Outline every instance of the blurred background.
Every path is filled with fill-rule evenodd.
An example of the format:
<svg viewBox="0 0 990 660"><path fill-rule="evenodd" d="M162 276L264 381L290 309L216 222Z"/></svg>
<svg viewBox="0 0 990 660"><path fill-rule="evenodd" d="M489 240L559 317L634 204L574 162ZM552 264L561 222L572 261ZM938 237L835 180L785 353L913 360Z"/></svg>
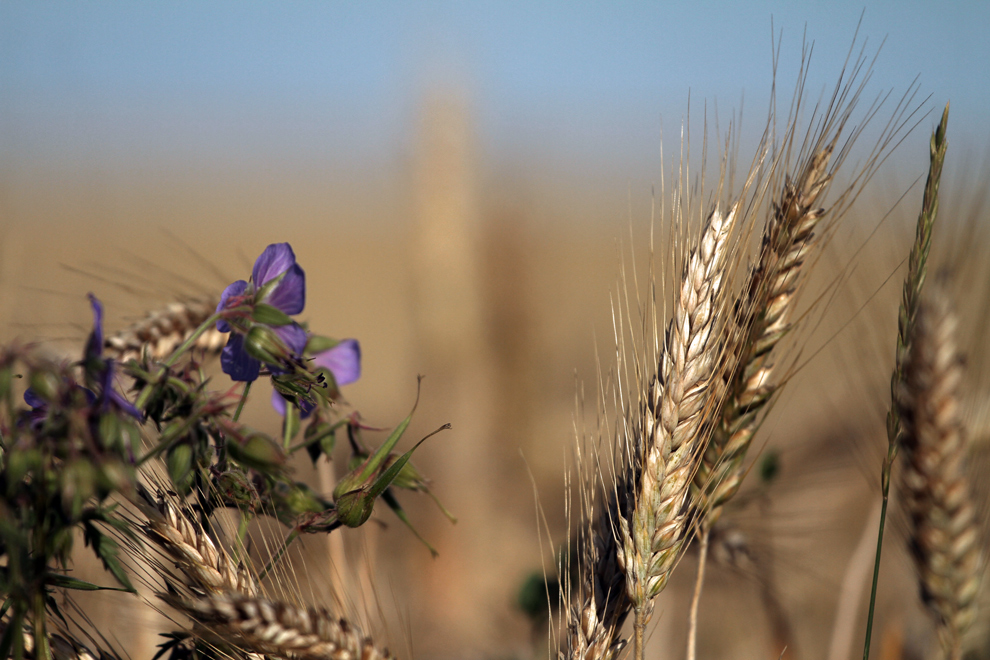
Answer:
<svg viewBox="0 0 990 660"><path fill-rule="evenodd" d="M692 160L698 160L706 122L713 137L734 122L742 162L747 165L765 124L774 82L774 50L779 38L778 101L789 105L803 49L814 43L806 92L813 101L832 90L850 51L878 52L864 99L893 91L877 122L880 126L915 80L920 124L893 153L843 226L849 236L823 271L845 267L856 245L864 273L837 296L837 320L822 324L815 360L801 369L767 427L766 446L781 448L783 496L744 514L765 542L763 565L713 574L702 610L702 652L748 649L765 656L782 633L807 657L824 656L844 567L856 545L878 469L890 364L898 287L887 280L908 251L927 165L927 142L945 101L952 104L946 177L958 193L943 202L943 216L977 217L985 185L990 97L990 4L979 2L716 2L668 3L16 2L0 1L0 340L41 337L75 354L91 322L84 292L93 290L107 306L111 331L176 298L217 294L228 282L245 277L267 243L290 241L309 279L306 317L317 332L361 340L364 373L345 396L372 426L394 426L416 398L416 374L426 375L410 441L449 421L454 429L427 442L415 458L441 500L460 520L452 527L425 497L403 497L416 527L441 551L436 561L389 513L334 551L349 563L330 565L322 540L309 544L314 599L334 582L352 609L385 631L399 655L435 658L525 658L546 653L548 627L519 608L519 592L567 539L563 477L574 440L576 392L584 391L593 428L599 356L607 372L614 350L611 308L621 258L645 258L651 218L676 167L685 119L691 118ZM658 610L655 654L680 658L685 602L674 583L669 604ZM155 626L133 610L104 609L102 615L150 632L137 642L151 648ZM279 422L258 390L247 421L274 432ZM923 617L910 608L881 622L895 639ZM853 318L865 324L853 349L834 339L840 326ZM888 601L903 604L915 596L909 580L890 590ZM833 400L821 401L822 381L836 384ZM866 238L889 211L878 237ZM860 433L873 439L850 450Z"/></svg>

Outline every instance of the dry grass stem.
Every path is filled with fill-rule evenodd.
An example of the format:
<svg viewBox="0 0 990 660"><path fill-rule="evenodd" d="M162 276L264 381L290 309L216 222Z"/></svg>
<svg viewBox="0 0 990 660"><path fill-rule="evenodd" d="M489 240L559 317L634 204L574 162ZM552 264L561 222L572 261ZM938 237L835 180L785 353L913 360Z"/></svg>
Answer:
<svg viewBox="0 0 990 660"><path fill-rule="evenodd" d="M208 596L192 600L180 600L165 596L168 601L194 619L200 626L199 634L220 639L247 651L285 658L300 658L336 660L388 660L394 657L387 649L378 646L353 625L322 608L301 607L254 597L233 594Z"/></svg>
<svg viewBox="0 0 990 660"><path fill-rule="evenodd" d="M981 562L979 532L963 464L967 448L960 418L957 391L962 375L962 363L956 349L954 337L956 321L944 294L922 299L915 320L905 367L904 385L899 393L898 406L902 430L900 443L905 462L900 481L904 505L910 519L909 545L919 574L922 598L935 618L946 656L955 659L961 657L961 637L975 617Z"/></svg>
<svg viewBox="0 0 990 660"><path fill-rule="evenodd" d="M106 355L120 362L141 358L145 351L154 360L163 361L208 318L214 313L218 300L205 298L170 303L163 308L149 312L145 317L128 327L106 337L104 342ZM218 354L227 341L227 334L218 332L215 328L210 328L197 339L194 348L210 354Z"/></svg>

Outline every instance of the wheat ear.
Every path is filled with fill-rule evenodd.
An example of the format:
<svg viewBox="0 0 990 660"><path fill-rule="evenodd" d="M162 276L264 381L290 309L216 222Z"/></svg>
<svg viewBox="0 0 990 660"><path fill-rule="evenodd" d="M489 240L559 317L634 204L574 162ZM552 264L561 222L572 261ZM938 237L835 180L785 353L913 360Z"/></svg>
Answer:
<svg viewBox="0 0 990 660"><path fill-rule="evenodd" d="M218 594L234 592L247 596L257 596L258 588L255 579L244 566L240 566L224 551L216 545L202 529L184 516L179 508L164 499L158 499L158 515L150 514L146 534L161 547L174 561L194 586L207 593Z"/></svg>
<svg viewBox="0 0 990 660"><path fill-rule="evenodd" d="M815 242L815 232L826 212L818 203L832 178L828 167L834 146L834 142L811 155L795 180L787 177L765 227L758 262L750 271L746 287L734 308L728 354L736 356L737 361L729 377L719 420L694 478L698 506L707 529L717 520L721 507L738 491L744 476L743 461L757 427L759 414L775 391L777 385L770 383L773 367L769 354L791 327L789 319L805 259Z"/></svg>
<svg viewBox="0 0 990 660"><path fill-rule="evenodd" d="M180 345L207 319L213 314L218 302L216 299L203 298L170 303L163 308L149 312L145 317L128 327L106 337L104 341L106 355L120 362L141 358L145 352L154 360L160 361L166 359L174 349ZM198 337L194 348L213 354L218 353L226 343L227 335L211 328Z"/></svg>
<svg viewBox="0 0 990 660"><path fill-rule="evenodd" d="M905 508L910 518L909 544L920 579L922 598L936 619L946 658L961 658L961 637L975 617L975 601L979 586L980 551L978 530L974 518L974 510L963 468L966 447L964 431L960 420L957 390L962 374L962 363L954 343L956 321L944 294L923 299L914 321L904 372L904 383L899 393L897 404L901 427L900 446L905 462L900 481Z"/></svg>
<svg viewBox="0 0 990 660"><path fill-rule="evenodd" d="M642 634L652 612L653 601L664 587L681 554L688 536L690 486L706 441L704 412L713 410L712 387L721 364L720 353L714 330L723 298L722 290L731 233L738 208L735 204L724 217L717 206L705 222L698 244L689 254L682 275L673 316L666 331L657 373L653 376L637 419L630 420L629 427L639 430L633 441L633 479L621 486L630 489L628 505L619 515L618 563L625 573L627 591L636 615L636 658L642 657Z"/></svg>
<svg viewBox="0 0 990 660"><path fill-rule="evenodd" d="M627 641L617 636L632 606L626 591L626 577L618 563L615 531L612 526L621 504L613 500L606 515L601 515L588 531L582 545L580 606L568 609L566 646L560 660L613 660L624 647Z"/></svg>
<svg viewBox="0 0 990 660"><path fill-rule="evenodd" d="M323 608L302 607L256 597L249 597L238 594L225 594L187 600L162 595L164 599L194 619L201 627L201 634L215 636L233 645L251 652L287 658L301 658L339 660L388 660L394 657L387 649L379 647L356 627Z"/></svg>

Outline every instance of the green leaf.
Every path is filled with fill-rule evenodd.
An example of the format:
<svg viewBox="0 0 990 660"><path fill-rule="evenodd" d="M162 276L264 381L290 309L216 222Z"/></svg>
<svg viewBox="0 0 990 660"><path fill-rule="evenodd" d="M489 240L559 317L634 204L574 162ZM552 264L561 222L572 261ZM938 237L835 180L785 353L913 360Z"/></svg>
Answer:
<svg viewBox="0 0 990 660"><path fill-rule="evenodd" d="M100 586L81 580L62 575L56 574L49 576L48 583L56 587L76 590L89 591L109 590L112 591L129 591L128 589L113 587Z"/></svg>
<svg viewBox="0 0 990 660"><path fill-rule="evenodd" d="M439 556L438 552L415 528L411 523L401 505L395 497L391 490L387 490L383 493L382 498L389 507L395 514L428 549L434 559Z"/></svg>
<svg viewBox="0 0 990 660"><path fill-rule="evenodd" d="M117 556L119 549L118 544L110 537L102 533L93 524L87 523L84 526L84 537L86 544L92 546L95 554L100 558L104 566L128 592L136 593L136 592L121 564Z"/></svg>

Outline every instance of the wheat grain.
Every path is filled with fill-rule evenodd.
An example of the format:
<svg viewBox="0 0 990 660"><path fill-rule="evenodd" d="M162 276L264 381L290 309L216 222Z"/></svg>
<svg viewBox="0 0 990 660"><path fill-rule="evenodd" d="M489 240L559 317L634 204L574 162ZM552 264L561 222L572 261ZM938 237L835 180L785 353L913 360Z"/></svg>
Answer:
<svg viewBox="0 0 990 660"><path fill-rule="evenodd" d="M162 597L195 620L200 626L200 634L219 637L225 641L248 651L282 657L323 658L333 660L388 660L394 657L387 649L378 647L371 638L366 636L357 628L343 619L336 617L324 608L302 607L265 599L234 594L208 596L190 600L182 600L169 596Z"/></svg>
<svg viewBox="0 0 990 660"><path fill-rule="evenodd" d="M946 656L955 659L961 657L961 636L974 619L981 561L978 529L974 519L974 509L962 464L966 453L965 433L960 420L957 390L962 374L962 365L954 343L956 320L943 293L936 291L931 297L923 298L914 321L905 368L904 384L897 397L901 426L900 445L905 462L900 481L905 508L910 518L910 547L920 579L922 598L936 619Z"/></svg>

